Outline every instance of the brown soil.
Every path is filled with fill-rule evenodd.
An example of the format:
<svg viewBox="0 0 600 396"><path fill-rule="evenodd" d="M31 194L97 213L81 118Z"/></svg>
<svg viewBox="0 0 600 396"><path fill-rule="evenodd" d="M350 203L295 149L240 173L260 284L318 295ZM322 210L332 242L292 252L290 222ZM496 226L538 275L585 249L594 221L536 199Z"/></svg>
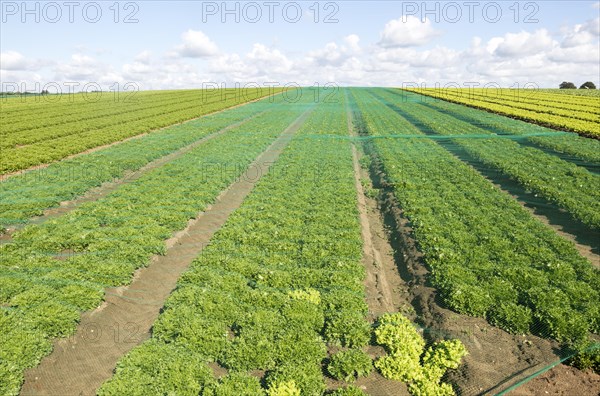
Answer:
<svg viewBox="0 0 600 396"><path fill-rule="evenodd" d="M383 225L380 218L375 201L366 197L361 181L366 181L371 189L373 187L367 173L361 167L359 163L359 152L353 144L352 149L354 173L363 245L363 263L367 271L367 275L365 283L369 308L372 322L380 315L387 312L393 312L400 307L401 303L398 291L403 288L407 289L399 274L393 258L393 251L383 231ZM354 137L351 112L348 112L348 129Z"/></svg>
<svg viewBox="0 0 600 396"><path fill-rule="evenodd" d="M583 372L572 367L560 364L555 367L544 374L531 380L512 392L508 393L509 396L529 396L546 395L551 396L555 395L568 396L596 396L600 395L600 375L594 373L590 371Z"/></svg>
<svg viewBox="0 0 600 396"><path fill-rule="evenodd" d="M152 130L114 142L96 147L76 153L52 162L33 166L29 168L7 173L0 174L0 183L10 177L15 176L30 171L44 169L54 163L70 159L97 151L119 144L126 142L130 140L140 138L147 135L164 129L194 121L202 118L239 107L251 103L265 99L272 96L278 95L281 93L274 93L276 94L267 95L260 98L232 106L219 110L202 115L201 116ZM20 145L18 148L29 146L27 145Z"/></svg>
<svg viewBox="0 0 600 396"><path fill-rule="evenodd" d="M408 290L398 271L394 259L393 250L385 234L382 222L375 200L368 198L365 194L361 180L370 183L368 175L360 166L359 161L361 153L352 145L354 173L363 245L363 255L362 262L366 269L365 290L367 303L369 310L369 320L374 323L381 314L388 312L397 312L407 305L406 297ZM374 370L368 377L358 379L355 384L371 396L402 395L409 395L405 384L400 382L386 379ZM385 355L385 351L381 346L368 346L367 352L371 357L375 358ZM348 129L351 135L355 135L352 123L352 114L348 111L347 115ZM328 384L330 388L338 388L343 382L330 380Z"/></svg>
<svg viewBox="0 0 600 396"><path fill-rule="evenodd" d="M93 395L100 385L110 377L119 358L136 346L150 337L151 326L158 316L165 300L174 288L179 277L206 245L214 233L222 226L233 211L238 208L260 178L253 175L264 175L311 112L310 108L294 121L247 169L248 177L242 176L219 195L216 202L189 223L186 229L177 233L167 241L168 252L163 256L155 256L148 267L137 271L132 282L129 286L106 290L106 300L98 309L83 314L75 335L67 339L55 340L53 352L36 367L27 371L21 395Z"/></svg>

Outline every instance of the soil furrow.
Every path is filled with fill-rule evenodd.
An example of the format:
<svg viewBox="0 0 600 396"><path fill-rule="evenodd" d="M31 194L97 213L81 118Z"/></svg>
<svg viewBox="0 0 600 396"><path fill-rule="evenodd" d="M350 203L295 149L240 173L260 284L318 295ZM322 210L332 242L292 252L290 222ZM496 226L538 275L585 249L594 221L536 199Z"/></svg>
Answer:
<svg viewBox="0 0 600 396"><path fill-rule="evenodd" d="M373 324L381 314L399 311L407 302L401 300L407 289L398 272L393 255L393 250L387 238L375 199L366 197L362 182L366 182L370 187L370 181L367 174L361 168L359 159L361 154L354 144L352 144L352 152L355 182L363 247L363 264L366 270L365 287L366 300L369 310L369 319ZM386 379L377 372L374 372L366 378L362 377L356 381L356 385L362 388L371 396L404 395L409 395L407 388L403 383ZM366 351L374 358L385 355L385 351L382 347L371 345ZM348 107L347 112L347 122L349 134L354 137L356 136L352 121L352 113Z"/></svg>

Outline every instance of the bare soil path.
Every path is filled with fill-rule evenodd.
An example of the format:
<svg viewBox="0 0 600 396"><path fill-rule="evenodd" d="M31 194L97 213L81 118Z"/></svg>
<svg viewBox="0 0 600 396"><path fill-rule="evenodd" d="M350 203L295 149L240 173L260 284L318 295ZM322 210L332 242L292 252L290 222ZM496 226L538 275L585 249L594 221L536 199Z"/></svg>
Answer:
<svg viewBox="0 0 600 396"><path fill-rule="evenodd" d="M102 383L110 378L118 360L134 347L150 337L151 327L158 316L165 300L176 286L177 280L234 210L238 208L260 178L278 157L311 112L312 107L298 117L249 167L246 173L221 193L216 202L196 218L190 221L186 229L176 234L167 241L168 252L163 256L156 256L148 267L137 271L130 286L107 290L105 302L101 307L83 315L75 335L69 338L55 341L53 352L36 367L26 371L21 395L93 395Z"/></svg>
<svg viewBox="0 0 600 396"><path fill-rule="evenodd" d="M362 183L367 183L367 188L371 188L368 174L361 168L359 159L362 153L352 143L352 150L355 184L356 189L363 247L363 256L362 261L366 270L365 289L367 303L369 310L369 320L374 323L381 314L396 312L405 307L408 302L402 300L407 294L407 288L398 271L394 258L393 249L389 243L375 199L366 196ZM386 379L374 370L367 378L359 378L355 384L371 396L384 396L391 395L400 396L409 395L406 385L400 382ZM385 352L382 347L370 345L366 351L373 357L383 356ZM348 131L351 136L356 136L353 125L351 112L347 108L347 121ZM338 385L335 381L331 381L332 388Z"/></svg>

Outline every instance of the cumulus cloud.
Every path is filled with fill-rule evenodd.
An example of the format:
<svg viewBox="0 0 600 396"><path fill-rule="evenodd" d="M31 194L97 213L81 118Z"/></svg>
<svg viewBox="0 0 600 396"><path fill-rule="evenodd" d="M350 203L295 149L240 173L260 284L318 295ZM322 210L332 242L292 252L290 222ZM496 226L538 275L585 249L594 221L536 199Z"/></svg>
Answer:
<svg viewBox="0 0 600 396"><path fill-rule="evenodd" d="M83 80L92 81L97 78L102 70L102 65L93 58L89 56L81 54L73 54L69 62L59 63L55 68L56 75L58 80L71 81L81 81Z"/></svg>
<svg viewBox="0 0 600 396"><path fill-rule="evenodd" d="M560 45L565 48L570 48L586 44L595 41L600 34L600 17L595 19L589 20L582 24L577 24L572 27L566 27L562 29L563 39Z"/></svg>
<svg viewBox="0 0 600 396"><path fill-rule="evenodd" d="M533 55L545 51L551 50L555 42L546 29L541 29L531 33L526 31L522 31L518 33L508 33L501 37L496 37L491 39L488 44L488 51L493 53L502 57L514 57L528 55Z"/></svg>
<svg viewBox="0 0 600 396"><path fill-rule="evenodd" d="M77 82L81 84L94 83L107 87L116 83L121 84L126 83L123 74L116 70L110 65L100 60L87 55L77 53L72 55L69 60L62 62L57 62L53 69L54 73L53 81L59 82Z"/></svg>
<svg viewBox="0 0 600 396"><path fill-rule="evenodd" d="M136 61L134 62L129 64L125 64L123 65L123 69L124 73L128 76L132 76L140 74L147 74L152 72L153 71L151 67L146 63Z"/></svg>
<svg viewBox="0 0 600 396"><path fill-rule="evenodd" d="M592 65L598 65L598 61L600 58L600 46L596 43L585 43L580 45L563 48L556 48L552 51L548 53L548 59L553 62L562 63L588 63Z"/></svg>
<svg viewBox="0 0 600 396"><path fill-rule="evenodd" d="M426 44L441 33L434 29L429 19L422 20L414 16L410 15L409 16L390 21L385 25L384 29L381 33L381 38L378 44L386 48L420 46Z"/></svg>
<svg viewBox="0 0 600 396"><path fill-rule="evenodd" d="M317 65L323 66L326 65L340 65L346 58L345 51L341 48L334 42L330 42L325 45L325 47L317 50L309 51L308 56L308 60L313 61Z"/></svg>
<svg viewBox="0 0 600 396"><path fill-rule="evenodd" d="M27 64L26 60L24 56L18 52L14 51L4 52L0 53L0 69L7 70L24 70L27 68Z"/></svg>
<svg viewBox="0 0 600 396"><path fill-rule="evenodd" d="M290 71L293 64L291 60L278 49L272 49L260 43L253 44L252 50L247 54L247 58L253 65L253 66L259 70L260 74L266 75L270 73L286 73Z"/></svg>
<svg viewBox="0 0 600 396"><path fill-rule="evenodd" d="M39 60L28 59L22 54L16 51L8 51L0 53L0 69L4 70L17 71L36 71L41 69L43 65L43 62Z"/></svg>
<svg viewBox="0 0 600 396"><path fill-rule="evenodd" d="M177 46L174 52L181 57L198 58L206 57L214 55L218 52L218 47L212 40L201 31L196 31L190 29L182 34L182 44Z"/></svg>
<svg viewBox="0 0 600 396"><path fill-rule="evenodd" d="M588 21L583 25L582 30L590 33L596 36L600 36L600 17L595 17L597 18Z"/></svg>

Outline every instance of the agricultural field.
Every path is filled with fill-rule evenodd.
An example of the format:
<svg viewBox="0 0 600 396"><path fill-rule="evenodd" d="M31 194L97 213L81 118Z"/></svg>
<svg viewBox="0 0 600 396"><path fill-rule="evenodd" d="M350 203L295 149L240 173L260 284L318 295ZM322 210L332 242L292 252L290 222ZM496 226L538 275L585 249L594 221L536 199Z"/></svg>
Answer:
<svg viewBox="0 0 600 396"><path fill-rule="evenodd" d="M2 111L0 115L0 149L2 153L0 164L0 175L26 169L36 165L43 164L62 159L70 155L94 148L217 111L268 95L281 90L274 89L214 89L210 90L126 92L101 92L71 95L28 96L2 99Z"/></svg>
<svg viewBox="0 0 600 396"><path fill-rule="evenodd" d="M488 88L410 88L409 91L465 105L518 119L529 121L560 130L573 131L585 136L600 137L600 132L598 125L600 121L600 95L597 90L564 90L510 89Z"/></svg>
<svg viewBox="0 0 600 396"><path fill-rule="evenodd" d="M195 91L140 92L135 103L98 102L92 106L76 95L71 102L54 103L35 98L0 100L2 133L0 200L0 394L197 395L225 396L412 395L520 395L527 385L534 395L544 386L535 382L551 367L557 381L583 395L600 392L600 192L600 140L589 137L600 128L598 97L540 91L526 99L524 91L498 90L495 97L481 90L465 99L460 91L429 91L388 88L341 88L332 96L298 95L292 101L285 91ZM200 97L214 96L199 107Z"/></svg>

